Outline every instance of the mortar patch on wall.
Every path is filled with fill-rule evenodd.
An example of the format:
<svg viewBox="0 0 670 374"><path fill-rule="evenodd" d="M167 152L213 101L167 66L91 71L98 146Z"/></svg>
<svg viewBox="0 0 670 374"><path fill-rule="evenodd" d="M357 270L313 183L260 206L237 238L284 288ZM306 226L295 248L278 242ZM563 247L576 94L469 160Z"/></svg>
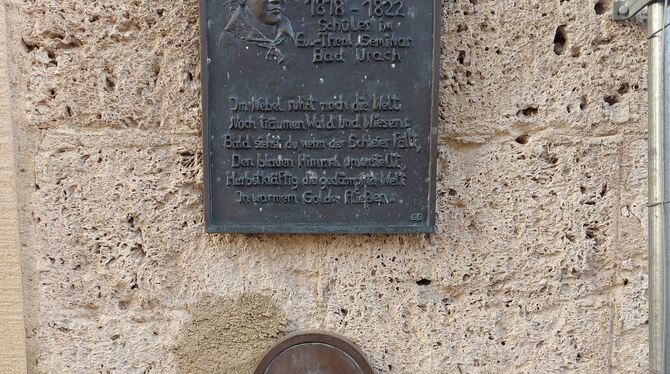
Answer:
<svg viewBox="0 0 670 374"><path fill-rule="evenodd" d="M237 299L218 298L214 296L208 296L188 307L192 317L192 323L182 332L174 352L180 373L207 373L236 374L252 372L254 368L266 350L282 336L287 322L273 300L266 296L255 294L246 294Z"/></svg>

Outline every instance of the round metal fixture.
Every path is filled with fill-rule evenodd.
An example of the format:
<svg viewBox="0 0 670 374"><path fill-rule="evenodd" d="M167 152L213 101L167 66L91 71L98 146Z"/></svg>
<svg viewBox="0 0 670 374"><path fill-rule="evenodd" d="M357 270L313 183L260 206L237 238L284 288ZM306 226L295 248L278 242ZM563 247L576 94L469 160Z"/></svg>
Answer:
<svg viewBox="0 0 670 374"><path fill-rule="evenodd" d="M308 332L290 336L279 343L266 354L254 374L308 374L312 373L327 374L373 374L372 370L367 361L359 349L351 342L342 337L333 334L321 332Z"/></svg>

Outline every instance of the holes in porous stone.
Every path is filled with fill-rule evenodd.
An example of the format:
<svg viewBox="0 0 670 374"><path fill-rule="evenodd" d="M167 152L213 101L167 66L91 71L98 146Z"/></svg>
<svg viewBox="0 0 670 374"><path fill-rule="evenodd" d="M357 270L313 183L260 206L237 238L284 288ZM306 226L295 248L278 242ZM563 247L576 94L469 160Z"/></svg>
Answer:
<svg viewBox="0 0 670 374"><path fill-rule="evenodd" d="M606 12L606 8L602 0L601 0L597 2L594 7L595 12L597 15L601 15L605 13Z"/></svg>
<svg viewBox="0 0 670 374"><path fill-rule="evenodd" d="M21 40L23 45L27 51L27 52L31 52L40 47L36 44L33 44L28 42L24 39L22 38Z"/></svg>
<svg viewBox="0 0 670 374"><path fill-rule="evenodd" d="M420 286L430 286L428 285L432 284L432 280L427 279L423 278L417 281L416 280L416 284Z"/></svg>
<svg viewBox="0 0 670 374"><path fill-rule="evenodd" d="M628 279L624 279L623 281L623 285L625 286L629 284L629 280Z"/></svg>
<svg viewBox="0 0 670 374"><path fill-rule="evenodd" d="M70 117L74 116L73 115L72 110L70 106L66 105L65 107L67 116Z"/></svg>
<svg viewBox="0 0 670 374"><path fill-rule="evenodd" d="M517 111L517 116L532 117L537 115L539 110L538 107L534 106L530 106L526 108L521 110Z"/></svg>
<svg viewBox="0 0 670 374"><path fill-rule="evenodd" d="M479 28L483 31L495 31L495 28L491 27L488 23L484 22L483 22L479 24Z"/></svg>
<svg viewBox="0 0 670 374"><path fill-rule="evenodd" d="M154 83L157 81L160 75L161 71L161 67L159 61L158 62L157 60L153 62L151 66L152 72L154 76Z"/></svg>
<svg viewBox="0 0 670 374"><path fill-rule="evenodd" d="M550 153L548 149L545 148L545 149L540 156L544 160L548 163L554 165L558 163L559 159L559 158L556 154Z"/></svg>
<svg viewBox="0 0 670 374"><path fill-rule="evenodd" d="M554 50L555 54L560 55L564 53L566 42L567 42L566 25L560 25L556 30L555 36L554 39Z"/></svg>
<svg viewBox="0 0 670 374"><path fill-rule="evenodd" d="M586 96L582 96L580 102L580 110L582 110L582 111L587 109L588 105L587 97Z"/></svg>
<svg viewBox="0 0 670 374"><path fill-rule="evenodd" d="M466 24L462 23L464 24L459 24L457 27L457 31L458 33L463 32L468 30L468 28L467 24Z"/></svg>
<svg viewBox="0 0 670 374"><path fill-rule="evenodd" d="M620 97L617 95L609 95L605 97L604 100L609 106L612 106L620 102Z"/></svg>
<svg viewBox="0 0 670 374"><path fill-rule="evenodd" d="M108 91L112 91L115 87L116 86L114 81L108 77L105 77L105 89Z"/></svg>
<svg viewBox="0 0 670 374"><path fill-rule="evenodd" d="M146 253L143 248L143 244L138 243L131 247L130 249L130 253L136 258L140 259L140 260L146 257Z"/></svg>
<svg viewBox="0 0 670 374"><path fill-rule="evenodd" d="M589 227L585 228L585 237L588 239L595 239L597 234L597 229L595 228L594 228Z"/></svg>
<svg viewBox="0 0 670 374"><path fill-rule="evenodd" d="M465 51L459 51L459 55L457 59L458 63L462 65L464 64L465 55Z"/></svg>
<svg viewBox="0 0 670 374"><path fill-rule="evenodd" d="M618 90L618 93L622 95L623 95L629 92L630 90L630 85L627 83L623 83Z"/></svg>
<svg viewBox="0 0 670 374"><path fill-rule="evenodd" d="M519 144L526 145L529 141L529 134L523 134L519 136L514 140Z"/></svg>

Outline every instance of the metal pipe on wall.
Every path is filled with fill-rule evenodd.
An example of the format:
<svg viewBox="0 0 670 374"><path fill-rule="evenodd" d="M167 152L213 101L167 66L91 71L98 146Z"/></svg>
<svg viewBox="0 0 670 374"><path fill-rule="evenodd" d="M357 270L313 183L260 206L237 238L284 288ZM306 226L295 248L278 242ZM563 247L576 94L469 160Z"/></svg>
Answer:
<svg viewBox="0 0 670 374"><path fill-rule="evenodd" d="M666 219L670 212L670 204L664 204L666 195L670 196L670 174L670 135L670 131L664 131L664 68L663 64L664 50L663 34L665 1L655 1L649 5L648 11L649 45L648 61L649 67L648 85L649 95L648 198L649 210L648 215L649 279L649 361L651 373L662 374L669 373L666 350L670 347L666 344L667 334L667 305L670 300L666 295L668 289L666 272L668 260L666 250L670 241L670 220Z"/></svg>
<svg viewBox="0 0 670 374"><path fill-rule="evenodd" d="M663 289L659 297L663 298L655 303L661 304L660 325L656 327L661 340L654 345L658 351L662 352L662 356L659 360L661 373L670 373L670 268L670 204L667 203L670 197L670 126L670 89L670 69L667 64L670 60L670 31L667 27L667 22L670 18L668 4L668 0L664 0L655 4L654 12L655 22L659 21L658 13L663 14L660 18L661 25L657 25L651 36L655 43L659 43L658 39L660 36L662 48L661 57L654 56L655 63L661 65L655 70L660 70L662 81L660 89L661 93L656 100L656 105L660 107L662 117L661 124L664 134L663 152L664 176L663 214L664 242L661 266L663 267L662 283Z"/></svg>

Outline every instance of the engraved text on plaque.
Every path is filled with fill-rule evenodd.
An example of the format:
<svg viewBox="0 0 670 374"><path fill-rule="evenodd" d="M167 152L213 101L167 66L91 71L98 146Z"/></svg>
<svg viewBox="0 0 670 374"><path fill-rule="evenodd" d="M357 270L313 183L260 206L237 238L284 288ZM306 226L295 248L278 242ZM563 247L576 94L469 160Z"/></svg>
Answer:
<svg viewBox="0 0 670 374"><path fill-rule="evenodd" d="M205 182L206 192L205 207L208 232L271 233L409 233L430 232L435 228L436 108L438 103L440 7L437 0L201 0Z"/></svg>

